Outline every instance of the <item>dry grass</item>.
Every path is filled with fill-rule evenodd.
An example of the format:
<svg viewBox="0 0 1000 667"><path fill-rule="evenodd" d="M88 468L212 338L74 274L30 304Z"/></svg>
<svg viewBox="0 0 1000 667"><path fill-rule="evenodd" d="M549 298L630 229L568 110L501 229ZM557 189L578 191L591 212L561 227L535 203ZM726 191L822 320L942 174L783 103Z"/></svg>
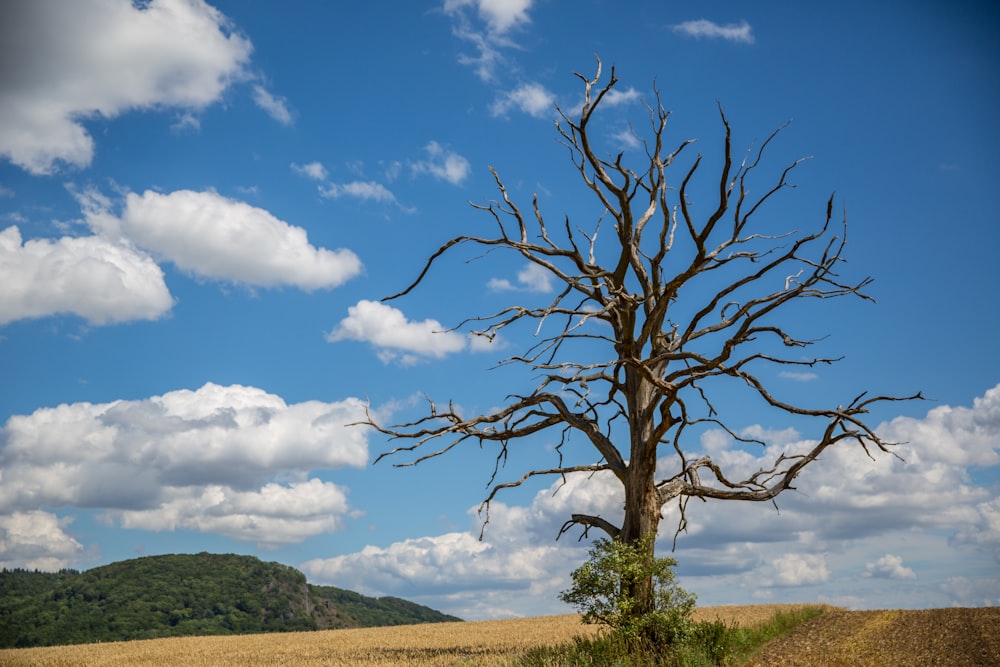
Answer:
<svg viewBox="0 0 1000 667"><path fill-rule="evenodd" d="M241 667L255 665L310 667L413 665L475 665L491 666L508 665L511 659L529 648L568 642L573 636L597 633L600 627L582 625L577 614L508 620L434 624L294 633L212 637L191 637L57 647L0 650L0 667L112 667L127 666ZM696 619L752 625L768 620L777 611L800 607L804 605L760 605L747 607L710 607L696 610Z"/></svg>

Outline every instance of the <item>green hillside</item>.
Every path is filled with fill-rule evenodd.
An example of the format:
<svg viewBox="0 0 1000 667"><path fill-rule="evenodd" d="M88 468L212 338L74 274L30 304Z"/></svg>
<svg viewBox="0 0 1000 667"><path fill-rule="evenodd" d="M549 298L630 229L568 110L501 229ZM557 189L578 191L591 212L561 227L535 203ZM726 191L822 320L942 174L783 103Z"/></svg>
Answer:
<svg viewBox="0 0 1000 667"><path fill-rule="evenodd" d="M5 569L0 574L0 647L21 647L180 636L292 631L450 621L462 620L405 600L390 597L372 598L330 586L309 585L302 573L291 567L246 556L202 554L153 556L114 563L82 572L64 570L57 573Z"/></svg>

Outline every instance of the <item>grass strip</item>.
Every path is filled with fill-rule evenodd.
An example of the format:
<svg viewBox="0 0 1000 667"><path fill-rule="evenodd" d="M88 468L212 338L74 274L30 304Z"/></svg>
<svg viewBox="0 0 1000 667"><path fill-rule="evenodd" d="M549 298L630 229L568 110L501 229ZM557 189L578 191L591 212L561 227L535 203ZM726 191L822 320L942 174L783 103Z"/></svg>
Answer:
<svg viewBox="0 0 1000 667"><path fill-rule="evenodd" d="M512 664L518 667L737 667L746 663L768 642L826 611L825 607L817 606L777 612L767 621L754 625L743 627L734 622L727 623L720 620L698 622L684 641L667 648L626 641L610 632L593 637L577 637L571 642L549 647L538 647L528 651Z"/></svg>

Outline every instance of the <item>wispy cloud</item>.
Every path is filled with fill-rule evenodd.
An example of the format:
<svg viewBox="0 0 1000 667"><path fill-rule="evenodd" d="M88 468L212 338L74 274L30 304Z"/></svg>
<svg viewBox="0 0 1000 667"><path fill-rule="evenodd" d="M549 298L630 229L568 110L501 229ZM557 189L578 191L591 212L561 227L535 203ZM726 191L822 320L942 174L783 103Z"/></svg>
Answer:
<svg viewBox="0 0 1000 667"><path fill-rule="evenodd" d="M455 185L460 184L471 172L471 165L465 157L444 148L437 141L431 141L424 147L428 155L428 159L412 163L411 168L415 174L429 174L439 179Z"/></svg>
<svg viewBox="0 0 1000 667"><path fill-rule="evenodd" d="M358 199L378 202L398 204L398 201L393 193L383 185L374 181L354 181L345 183L330 183L319 187L320 195L325 198L334 199L339 199L343 197L350 197Z"/></svg>
<svg viewBox="0 0 1000 667"><path fill-rule="evenodd" d="M613 89L606 94L601 103L607 107L612 106L619 106L635 102L640 99L640 92L631 86L624 90Z"/></svg>
<svg viewBox="0 0 1000 667"><path fill-rule="evenodd" d="M454 15L473 6L477 11L479 18L486 23L490 33L497 34L503 34L517 26L530 22L529 12L534 0L445 0L443 7L446 14Z"/></svg>
<svg viewBox="0 0 1000 667"><path fill-rule="evenodd" d="M753 44L755 40L750 24L745 21L721 25L706 19L699 19L685 22L672 26L672 30L676 33L698 38L718 39L747 44Z"/></svg>
<svg viewBox="0 0 1000 667"><path fill-rule="evenodd" d="M287 100L282 97L277 97L272 94L261 85L255 85L253 89L253 96L254 102L275 120L284 125L291 125L293 122L293 117L287 106Z"/></svg>
<svg viewBox="0 0 1000 667"><path fill-rule="evenodd" d="M320 162L316 161L301 165L293 162L290 166L293 171L308 178L319 181L324 181L327 177L327 170Z"/></svg>
<svg viewBox="0 0 1000 667"><path fill-rule="evenodd" d="M779 377L800 382L807 382L815 380L819 377L817 373L808 371L779 371Z"/></svg>
<svg viewBox="0 0 1000 667"><path fill-rule="evenodd" d="M200 121L192 112L183 112L170 127L173 132L180 134L188 132L198 132L200 129Z"/></svg>
<svg viewBox="0 0 1000 667"><path fill-rule="evenodd" d="M535 83L527 83L503 94L495 100L490 109L491 114L495 117L505 115L512 110L517 110L534 117L543 118L554 114L555 96L541 84Z"/></svg>
<svg viewBox="0 0 1000 667"><path fill-rule="evenodd" d="M612 138L620 143L622 147L629 149L634 149L638 148L642 145L637 133L630 128L626 128L612 135Z"/></svg>
<svg viewBox="0 0 1000 667"><path fill-rule="evenodd" d="M494 278L488 281L488 288L494 291L523 291L549 293L553 291L552 274L541 266L534 264L527 264L517 275L517 285L507 279L501 278Z"/></svg>
<svg viewBox="0 0 1000 667"><path fill-rule="evenodd" d="M507 47L516 46L508 34L513 30L530 22L529 12L534 0L445 0L442 6L443 12L453 20L453 34L459 38L472 44L476 50L476 55L461 54L458 59L460 63L474 68L478 77L484 81L494 81L499 67L505 62L501 49Z"/></svg>

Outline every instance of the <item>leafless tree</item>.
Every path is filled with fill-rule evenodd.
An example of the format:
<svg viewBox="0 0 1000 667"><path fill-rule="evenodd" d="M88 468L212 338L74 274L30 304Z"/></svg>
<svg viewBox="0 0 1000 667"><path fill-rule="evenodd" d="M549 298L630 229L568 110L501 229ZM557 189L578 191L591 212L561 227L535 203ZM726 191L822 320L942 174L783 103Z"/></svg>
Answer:
<svg viewBox="0 0 1000 667"><path fill-rule="evenodd" d="M702 156L693 159L674 184L667 174L691 141L682 141L671 151L665 145L668 115L656 89L641 168L627 166L624 154L606 157L593 145L592 120L618 82L614 69L602 85L600 60L594 78L577 74L584 87L584 101L577 115L558 110L557 130L583 182L600 204L603 218L614 224L612 240L598 242L599 221L590 235L565 221L554 230L546 223L536 195L528 212L514 203L497 172L491 168L501 200L475 206L495 222L495 237L457 236L439 247L410 286L385 300L399 298L417 287L443 253L463 244L514 252L547 272L560 287L553 301L541 307L511 306L491 315L472 318L456 326L490 338L513 325L529 321L540 333L534 347L504 361L525 366L542 379L530 393L510 395L504 407L488 414L464 415L452 404L443 409L430 400L427 415L410 423L386 426L369 417L368 424L392 438L410 441L378 457L409 453L412 457L400 465L413 465L441 455L468 441L497 445L497 464L482 509L487 513L496 494L538 476L563 476L610 471L623 486L624 520L619 526L600 516L572 514L559 534L575 526L599 529L630 544L657 530L665 504L677 502L682 531L690 498L768 502L792 486L798 474L830 447L852 441L867 452L892 449L863 419L873 404L918 398L862 394L834 408L805 407L776 396L762 380L761 368L814 367L837 359L801 355L815 340L799 339L774 317L777 310L803 299L870 298L864 291L872 279L851 282L838 275L845 246L846 218L835 222L833 196L826 202L825 215L812 232L761 230L753 224L765 204L790 184L787 177L802 160L789 164L753 198L749 181L778 130L739 162L734 161L729 122L719 106L725 141L721 170L711 188L712 211L697 219L691 199ZM717 412L718 397L738 389L760 399L773 410L815 423L813 438L804 452L775 454L772 464L741 479L732 477L708 456L689 457L684 446L699 428L721 428L737 441L767 445L763 440L742 435ZM555 466L526 472L515 481L495 482L510 443L545 431L559 437ZM592 444L590 462L566 463L562 446L572 434ZM649 589L635 589L639 613L648 604ZM572 360L573 342L587 342L587 354ZM668 470L656 462L670 453Z"/></svg>

